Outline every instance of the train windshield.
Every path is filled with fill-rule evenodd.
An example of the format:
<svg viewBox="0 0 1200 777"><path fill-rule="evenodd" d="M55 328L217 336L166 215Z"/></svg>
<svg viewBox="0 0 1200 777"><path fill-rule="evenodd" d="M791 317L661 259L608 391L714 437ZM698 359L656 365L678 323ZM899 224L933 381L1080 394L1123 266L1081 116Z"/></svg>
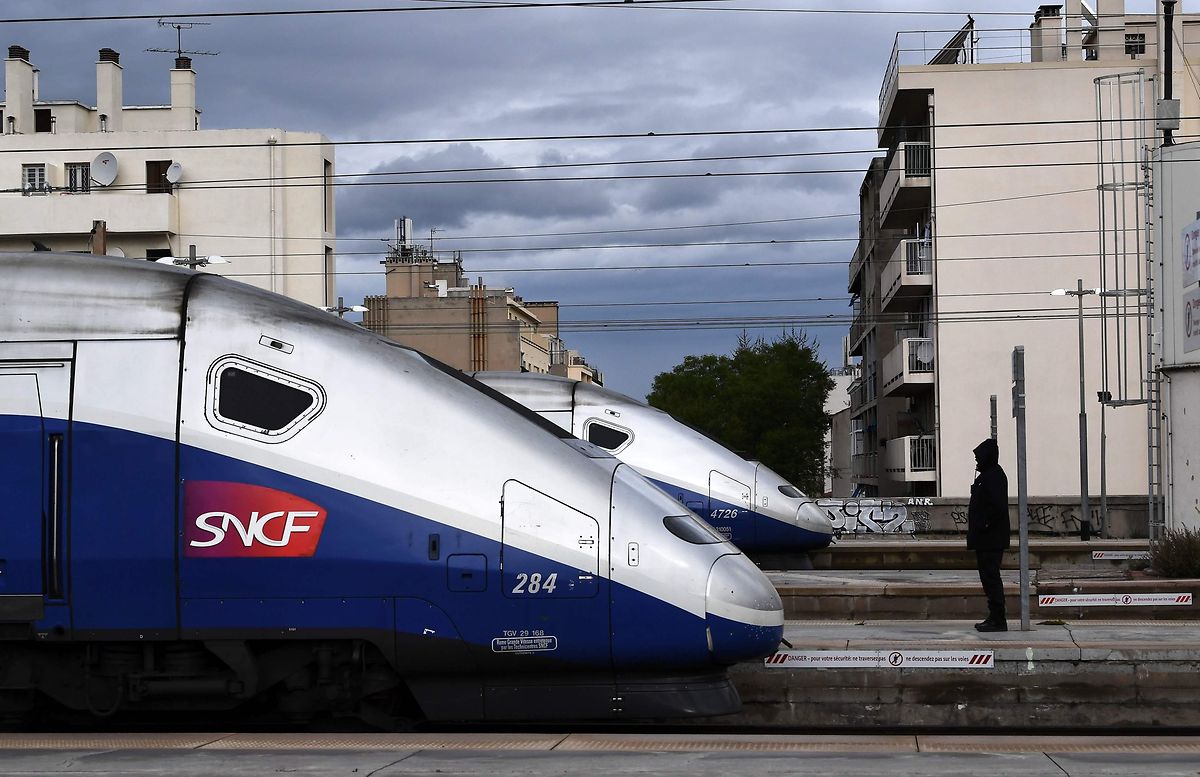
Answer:
<svg viewBox="0 0 1200 777"><path fill-rule="evenodd" d="M725 538L718 534L706 524L701 521L693 514L684 515L668 516L663 519L664 525L674 534L681 539L693 544L715 544L725 542Z"/></svg>

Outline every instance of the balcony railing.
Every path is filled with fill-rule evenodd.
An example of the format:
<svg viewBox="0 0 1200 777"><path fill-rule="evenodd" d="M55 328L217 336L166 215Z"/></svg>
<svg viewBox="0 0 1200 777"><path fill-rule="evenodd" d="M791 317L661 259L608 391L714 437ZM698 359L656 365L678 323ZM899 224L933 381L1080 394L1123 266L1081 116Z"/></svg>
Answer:
<svg viewBox="0 0 1200 777"><path fill-rule="evenodd" d="M878 478L878 453L870 453L856 454L852 456L851 465L852 475L856 478Z"/></svg>
<svg viewBox="0 0 1200 777"><path fill-rule="evenodd" d="M886 447L885 469L894 479L905 481L932 481L936 479L937 454L936 447L936 439L934 435L914 435L889 440Z"/></svg>
<svg viewBox="0 0 1200 777"><path fill-rule="evenodd" d="M918 387L932 385L935 368L935 350L932 338L905 337L884 357L883 364L884 385L882 390L885 395L896 392L905 393L914 393Z"/></svg>
<svg viewBox="0 0 1200 777"><path fill-rule="evenodd" d="M881 286L884 290L883 299L883 307L887 307L888 303L903 290L908 297L918 292L923 293L932 285L932 241L927 238L901 240L891 258L883 267L881 273Z"/></svg>
<svg viewBox="0 0 1200 777"><path fill-rule="evenodd" d="M910 141L899 144L889 164L880 188L880 204L879 215L881 222L886 222L886 216L902 188L915 186L928 187L931 173L931 147L929 141Z"/></svg>
<svg viewBox="0 0 1200 777"><path fill-rule="evenodd" d="M877 394L877 376L873 370L862 375L859 379L852 383L848 390L850 397L852 412L861 408L875 401Z"/></svg>

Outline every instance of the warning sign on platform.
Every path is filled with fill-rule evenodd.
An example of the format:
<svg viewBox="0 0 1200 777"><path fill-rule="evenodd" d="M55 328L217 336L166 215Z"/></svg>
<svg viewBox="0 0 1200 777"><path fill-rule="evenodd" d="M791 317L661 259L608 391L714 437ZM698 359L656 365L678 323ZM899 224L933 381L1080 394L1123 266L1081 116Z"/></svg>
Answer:
<svg viewBox="0 0 1200 777"><path fill-rule="evenodd" d="M1092 560L1140 560L1149 558L1149 551L1092 550Z"/></svg>
<svg viewBox="0 0 1200 777"><path fill-rule="evenodd" d="M810 651L788 650L778 652L764 659L764 665L771 668L803 669L808 668L854 668L865 669L882 668L950 668L989 669L994 667L993 651L882 650L838 651L818 650Z"/></svg>
<svg viewBox="0 0 1200 777"><path fill-rule="evenodd" d="M1189 606L1193 604L1193 593L1113 594L1080 594L1040 595L1038 601L1038 607L1116 606Z"/></svg>

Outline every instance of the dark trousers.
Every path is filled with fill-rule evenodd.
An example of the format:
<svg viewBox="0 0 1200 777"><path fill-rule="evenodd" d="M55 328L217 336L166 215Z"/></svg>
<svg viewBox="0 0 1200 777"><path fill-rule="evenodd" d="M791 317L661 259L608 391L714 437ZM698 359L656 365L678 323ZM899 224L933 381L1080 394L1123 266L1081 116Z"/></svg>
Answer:
<svg viewBox="0 0 1200 777"><path fill-rule="evenodd" d="M1003 551L993 551L977 550L976 554L979 576L987 601L990 621L1002 621L1006 619L1006 609L1003 585L1000 574Z"/></svg>

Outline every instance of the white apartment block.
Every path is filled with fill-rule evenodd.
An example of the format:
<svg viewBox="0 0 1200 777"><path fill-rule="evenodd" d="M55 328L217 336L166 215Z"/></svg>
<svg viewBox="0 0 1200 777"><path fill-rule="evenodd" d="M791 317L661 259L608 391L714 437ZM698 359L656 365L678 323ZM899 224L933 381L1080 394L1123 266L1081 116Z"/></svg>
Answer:
<svg viewBox="0 0 1200 777"><path fill-rule="evenodd" d="M35 243L56 251L90 251L94 221L106 223L106 253L134 258L186 257L194 244L198 256L224 256L230 263L209 265L206 269L319 306L330 305L335 296L333 146L321 134L277 129L200 130L196 95L196 74L188 57L178 57L169 73L170 105L124 106L122 70L117 51L100 49L96 69L96 103L93 107L73 100L41 100L38 73L24 47L10 45L5 63L5 97L0 113L0 251L30 251ZM103 167L116 175L112 181L93 179L92 163L107 151Z"/></svg>
<svg viewBox="0 0 1200 777"><path fill-rule="evenodd" d="M857 315L850 332L850 353L861 357L861 376L851 388L852 466L854 486L863 495L966 497L974 476L973 447L991 434L989 396L998 396L998 443L1015 497L1015 433L1010 392L1012 349L1024 345L1027 392L1029 494L1042 497L1080 493L1079 344L1076 296L1050 296L1053 289L1101 288L1102 210L1099 193L1098 114L1113 118L1113 106L1100 103L1096 79L1134 73L1148 88L1145 98L1151 120L1161 85L1158 41L1164 39L1161 17L1125 14L1123 0L1100 0L1094 10L1079 0L1065 4L1040 6L1029 29L989 32L969 24L958 32L899 33L880 96L878 143L887 153L873 161L860 189L860 240L848 273ZM1096 316L1100 298L1084 295L1084 341L1089 483L1094 505L1101 479L1101 352L1134 357L1146 351L1146 323L1113 336ZM1148 486L1146 405L1106 406L1106 494L1146 495ZM1200 18L1175 16L1173 81L1184 119L1180 136L1195 134L1200 107L1200 80L1192 59L1200 63ZM1125 191L1105 191L1114 200L1135 196Z"/></svg>

